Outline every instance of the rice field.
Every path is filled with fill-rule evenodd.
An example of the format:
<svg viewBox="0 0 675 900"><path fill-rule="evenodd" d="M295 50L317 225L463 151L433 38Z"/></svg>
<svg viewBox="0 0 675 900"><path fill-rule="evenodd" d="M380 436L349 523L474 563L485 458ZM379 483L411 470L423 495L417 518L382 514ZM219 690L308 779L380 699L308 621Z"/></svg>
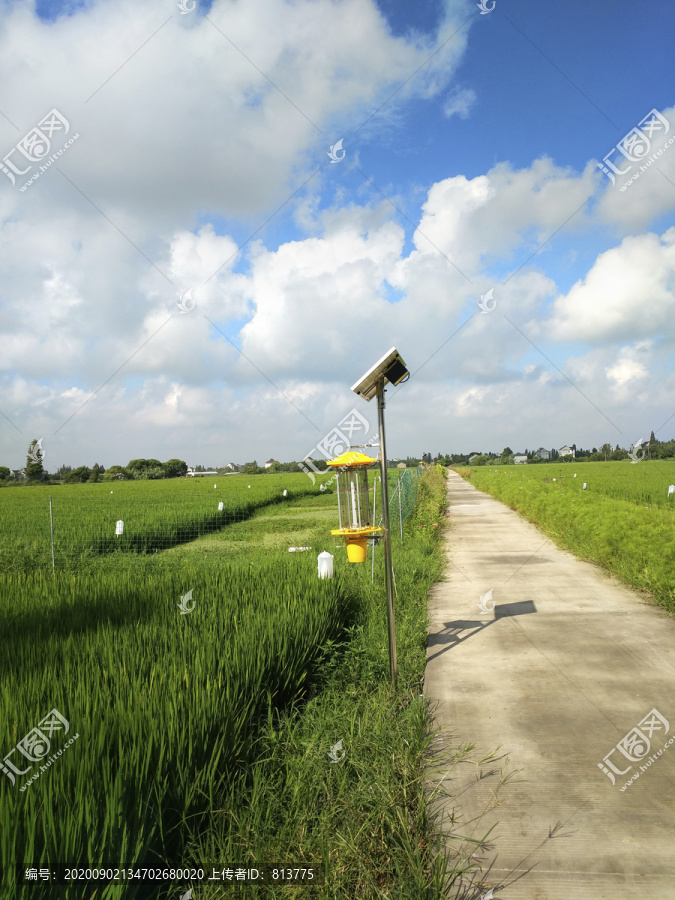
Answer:
<svg viewBox="0 0 675 900"><path fill-rule="evenodd" d="M479 489L485 491L519 512L553 538L558 545L585 559L598 563L633 587L646 592L667 609L675 612L675 492L668 494L669 486L675 484L675 460L646 460L635 464L629 462L557 463L520 466L475 467L457 470Z"/></svg>
<svg viewBox="0 0 675 900"><path fill-rule="evenodd" d="M175 866L224 793L231 794L255 757L257 736L271 715L304 696L328 647L334 646L354 621L362 585L370 590L370 567L342 567L330 581L316 578L316 554L328 548L338 559L345 547L329 534L337 516L335 497L301 474L224 479L224 486L215 481L135 482L108 484L0 490L0 524L3 552L0 580L0 866L6 875L16 862L41 866L56 862L93 866ZM3 886L9 897L124 898L169 896L140 885L95 889ZM52 493L56 568L52 573L48 508L48 494ZM289 541L313 542L313 553L288 553ZM115 537L115 523L120 517L125 523L123 535Z"/></svg>
<svg viewBox="0 0 675 900"><path fill-rule="evenodd" d="M290 502L299 497L316 494L326 475L318 479L315 486L303 473L279 475L233 476L218 478L196 478L67 485L7 487L0 489L0 571L52 568L51 531L53 526L55 567L62 569L111 553L155 553L217 531L233 522L246 520L255 510L275 503ZM117 521L123 521L122 534L116 535Z"/></svg>

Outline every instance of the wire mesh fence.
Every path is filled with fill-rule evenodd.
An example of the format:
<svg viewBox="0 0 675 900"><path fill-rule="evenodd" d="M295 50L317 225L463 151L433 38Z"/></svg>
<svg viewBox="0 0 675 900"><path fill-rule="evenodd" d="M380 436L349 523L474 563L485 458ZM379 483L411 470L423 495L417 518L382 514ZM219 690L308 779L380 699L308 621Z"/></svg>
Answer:
<svg viewBox="0 0 675 900"><path fill-rule="evenodd" d="M392 532L398 530L401 542L403 539L403 526L413 510L416 502L418 485L420 476L423 471L422 467L406 468L399 477L395 487L389 498L389 524ZM382 525L383 517L381 516L378 525Z"/></svg>

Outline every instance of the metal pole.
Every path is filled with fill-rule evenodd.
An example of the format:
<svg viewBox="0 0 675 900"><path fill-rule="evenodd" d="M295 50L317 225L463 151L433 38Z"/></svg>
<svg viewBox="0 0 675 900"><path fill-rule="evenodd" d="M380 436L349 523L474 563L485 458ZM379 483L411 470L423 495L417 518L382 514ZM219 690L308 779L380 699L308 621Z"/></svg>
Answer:
<svg viewBox="0 0 675 900"><path fill-rule="evenodd" d="M375 552L376 542L373 538L371 546L371 583L374 583L374 570ZM374 526L375 524L376 518L376 476L374 476L373 483L373 513L372 520Z"/></svg>
<svg viewBox="0 0 675 900"><path fill-rule="evenodd" d="M384 378L380 378L377 384L378 412L380 443L381 488L382 492L386 584L390 666L392 685L396 688L397 670L395 620L393 593L393 581L389 521L386 447L384 421L384 409L385 405L384 392Z"/></svg>
<svg viewBox="0 0 675 900"><path fill-rule="evenodd" d="M49 498L50 510L50 519L51 541L52 562L53 572L53 576L55 573L54 545L53 517L52 510L52 499L51 494Z"/></svg>

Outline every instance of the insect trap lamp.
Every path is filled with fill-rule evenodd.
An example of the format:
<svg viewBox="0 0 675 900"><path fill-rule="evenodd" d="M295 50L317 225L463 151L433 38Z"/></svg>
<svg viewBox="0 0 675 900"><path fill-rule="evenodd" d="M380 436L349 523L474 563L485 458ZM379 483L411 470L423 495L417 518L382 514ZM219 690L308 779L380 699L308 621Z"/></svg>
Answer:
<svg viewBox="0 0 675 900"><path fill-rule="evenodd" d="M337 470L337 485L339 528L330 532L334 535L345 537L348 562L359 563L366 560L368 538L382 531L381 527L373 526L369 501L368 486L368 467L378 461L362 453L347 451L326 464Z"/></svg>
<svg viewBox="0 0 675 900"><path fill-rule="evenodd" d="M392 684L396 687L397 673L395 618L393 588L393 571L388 510L387 459L384 413L385 405L385 385L398 386L409 379L410 374L403 359L394 346L382 357L350 389L367 402L377 397L379 434L382 514L386 588L389 641L390 669ZM363 552L365 559L365 541Z"/></svg>

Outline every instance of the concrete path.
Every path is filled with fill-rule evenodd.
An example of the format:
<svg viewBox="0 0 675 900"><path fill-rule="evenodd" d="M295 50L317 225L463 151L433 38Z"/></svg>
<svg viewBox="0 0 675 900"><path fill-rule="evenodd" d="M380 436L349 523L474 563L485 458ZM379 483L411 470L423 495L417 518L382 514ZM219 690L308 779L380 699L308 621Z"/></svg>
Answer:
<svg viewBox="0 0 675 900"><path fill-rule="evenodd" d="M473 858L478 868L453 887L451 897L478 900L483 895L506 900L675 900L675 621L598 568L556 548L537 528L451 471L448 485L447 578L432 590L425 687L442 730L440 746L475 745L468 758L442 773L449 795L444 802L447 847L472 853L471 839L481 839L494 826L487 843ZM480 761L496 750L492 761Z"/></svg>

